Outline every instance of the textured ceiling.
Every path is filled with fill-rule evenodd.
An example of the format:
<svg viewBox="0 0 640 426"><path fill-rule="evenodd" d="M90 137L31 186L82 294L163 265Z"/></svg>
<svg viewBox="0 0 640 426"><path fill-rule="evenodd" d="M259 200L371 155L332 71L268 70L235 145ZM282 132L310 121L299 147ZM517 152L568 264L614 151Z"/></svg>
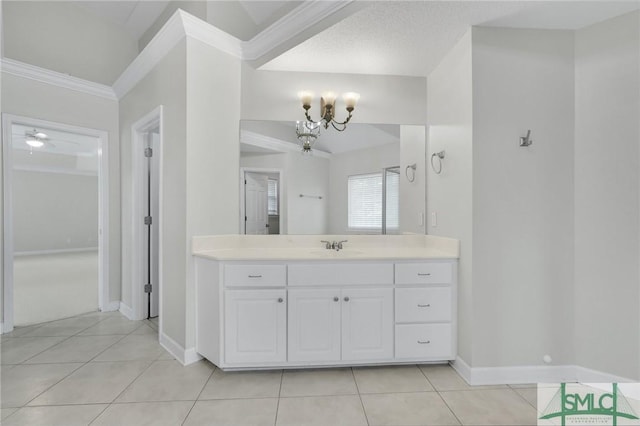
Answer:
<svg viewBox="0 0 640 426"><path fill-rule="evenodd" d="M379 1L352 15L328 29L314 36L259 68L269 70L304 71L395 75L426 76L433 70L447 52L472 25L487 25L529 28L575 29L639 8L640 2L582 1L559 2L555 1L497 1Z"/></svg>

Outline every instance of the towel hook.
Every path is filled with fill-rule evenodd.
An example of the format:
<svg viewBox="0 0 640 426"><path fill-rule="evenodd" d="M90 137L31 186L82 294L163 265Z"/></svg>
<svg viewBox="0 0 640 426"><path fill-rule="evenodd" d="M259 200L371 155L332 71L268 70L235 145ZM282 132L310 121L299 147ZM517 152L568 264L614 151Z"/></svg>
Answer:
<svg viewBox="0 0 640 426"><path fill-rule="evenodd" d="M433 170L436 174L440 174L442 170L442 161L445 157L445 151L443 150L444 151L434 152L431 157L431 166ZM438 162L438 166L437 169L434 163L434 158L437 158Z"/></svg>
<svg viewBox="0 0 640 426"><path fill-rule="evenodd" d="M414 164L413 164L406 166L405 170L405 174L408 181L410 182L414 182L417 165L415 162ZM410 178L409 173L410 169L412 172L411 171L411 176Z"/></svg>
<svg viewBox="0 0 640 426"><path fill-rule="evenodd" d="M534 142L530 139L531 131L529 128L525 137L520 137L520 147L527 147L529 146Z"/></svg>

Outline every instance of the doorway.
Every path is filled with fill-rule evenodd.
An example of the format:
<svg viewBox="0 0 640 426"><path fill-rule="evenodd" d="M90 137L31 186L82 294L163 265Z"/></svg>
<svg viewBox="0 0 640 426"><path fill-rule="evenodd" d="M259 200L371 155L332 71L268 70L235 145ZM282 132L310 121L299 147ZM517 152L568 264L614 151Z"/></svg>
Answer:
<svg viewBox="0 0 640 426"><path fill-rule="evenodd" d="M9 332L15 327L55 320L97 310L109 310L108 273L108 180L106 150L107 136L106 132L7 114L3 114L3 143L4 243L3 332Z"/></svg>
<svg viewBox="0 0 640 426"><path fill-rule="evenodd" d="M283 184L281 171L277 169L259 169L241 168L241 192L240 196L241 202L240 233L250 235L277 235L283 232L282 224L284 215L282 190Z"/></svg>
<svg viewBox="0 0 640 426"><path fill-rule="evenodd" d="M133 231L132 252L132 290L131 307L124 307L123 312L129 319L139 320L146 319L159 322L158 327L162 330L162 268L160 262L162 255L162 153L163 146L162 105L132 125L133 170L133 204L132 227Z"/></svg>

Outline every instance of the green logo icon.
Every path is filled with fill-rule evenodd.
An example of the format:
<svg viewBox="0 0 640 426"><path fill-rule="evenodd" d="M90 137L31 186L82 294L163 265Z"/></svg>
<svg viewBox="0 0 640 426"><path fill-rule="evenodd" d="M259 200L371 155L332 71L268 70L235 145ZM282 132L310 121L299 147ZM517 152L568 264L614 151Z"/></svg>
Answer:
<svg viewBox="0 0 640 426"><path fill-rule="evenodd" d="M539 418L545 420L560 417L562 426L566 426L567 422L567 418L574 416L581 416L583 420L588 417L590 424L612 424L610 423L598 423L593 416L610 418L612 422L613 426L617 426L617 422L618 418L624 418L634 420L639 419L627 399L619 389L617 383L613 383L611 393L589 391L583 386L575 392L567 391L567 383L561 383L560 387L546 407ZM582 422L571 422L578 419L570 419L568 424L578 424Z"/></svg>

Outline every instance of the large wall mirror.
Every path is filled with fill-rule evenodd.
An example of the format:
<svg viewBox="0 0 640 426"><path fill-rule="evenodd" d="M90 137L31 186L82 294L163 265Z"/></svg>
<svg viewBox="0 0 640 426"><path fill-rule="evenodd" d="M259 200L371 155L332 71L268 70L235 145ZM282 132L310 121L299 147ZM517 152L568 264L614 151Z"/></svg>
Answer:
<svg viewBox="0 0 640 426"><path fill-rule="evenodd" d="M297 140L295 122L257 121L243 120L240 124L240 234L389 234L409 232L424 232L424 126L402 126L395 124L350 124L343 133L330 128L322 130L309 153L303 153L301 143ZM415 169L406 167L416 163L421 165ZM403 127L411 127L407 133Z"/></svg>

